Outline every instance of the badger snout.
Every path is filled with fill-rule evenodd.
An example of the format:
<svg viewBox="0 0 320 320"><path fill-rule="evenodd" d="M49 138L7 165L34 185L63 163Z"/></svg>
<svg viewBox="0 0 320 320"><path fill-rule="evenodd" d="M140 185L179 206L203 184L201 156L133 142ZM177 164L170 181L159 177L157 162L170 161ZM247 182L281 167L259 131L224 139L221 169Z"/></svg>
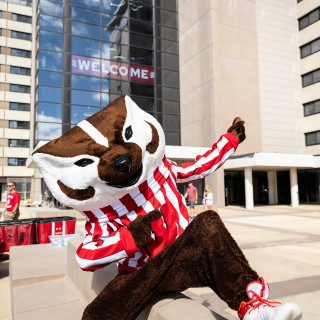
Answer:
<svg viewBox="0 0 320 320"><path fill-rule="evenodd" d="M115 162L115 167L118 171L128 173L130 173L132 166L132 159L130 155L125 155Z"/></svg>

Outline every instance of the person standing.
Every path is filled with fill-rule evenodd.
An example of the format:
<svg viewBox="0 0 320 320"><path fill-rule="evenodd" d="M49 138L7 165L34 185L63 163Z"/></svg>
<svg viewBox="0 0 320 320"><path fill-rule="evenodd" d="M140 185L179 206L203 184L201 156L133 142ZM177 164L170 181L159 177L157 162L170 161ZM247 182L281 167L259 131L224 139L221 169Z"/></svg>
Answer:
<svg viewBox="0 0 320 320"><path fill-rule="evenodd" d="M195 204L197 204L198 194L197 188L192 185L194 184L190 182L188 185L188 187L184 196L185 198L189 197L188 198L190 209L190 214L191 218L194 218L196 215Z"/></svg>
<svg viewBox="0 0 320 320"><path fill-rule="evenodd" d="M19 209L20 198L20 194L16 191L16 183L12 181L10 181L7 186L9 190L9 193L7 197L7 204L6 208L2 214L2 218L4 218L4 220L17 220L20 214Z"/></svg>
<svg viewBox="0 0 320 320"><path fill-rule="evenodd" d="M209 185L206 185L204 189L203 202L204 207L203 211L210 210L214 209L213 208L213 195L211 191L211 189Z"/></svg>

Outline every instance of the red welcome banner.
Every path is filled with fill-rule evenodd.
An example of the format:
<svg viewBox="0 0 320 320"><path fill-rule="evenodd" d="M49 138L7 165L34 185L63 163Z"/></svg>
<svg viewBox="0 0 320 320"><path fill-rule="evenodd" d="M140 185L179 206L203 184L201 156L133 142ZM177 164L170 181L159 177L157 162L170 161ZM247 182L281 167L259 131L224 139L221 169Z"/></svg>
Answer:
<svg viewBox="0 0 320 320"><path fill-rule="evenodd" d="M140 82L154 83L154 67L148 67L116 62L108 60L104 60L95 58L83 57L85 56L72 55L72 72L76 73L112 78L116 79L129 80Z"/></svg>

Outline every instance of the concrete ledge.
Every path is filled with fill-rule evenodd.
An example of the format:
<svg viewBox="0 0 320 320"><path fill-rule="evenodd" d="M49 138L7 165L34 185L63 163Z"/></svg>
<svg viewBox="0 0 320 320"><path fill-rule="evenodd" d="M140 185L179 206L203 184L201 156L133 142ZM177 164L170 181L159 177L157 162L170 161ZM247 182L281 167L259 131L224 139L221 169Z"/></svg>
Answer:
<svg viewBox="0 0 320 320"><path fill-rule="evenodd" d="M32 320L36 319L57 320L79 320L85 307L93 300L106 284L116 276L117 270L115 263L94 272L83 272L78 266L75 259L75 252L83 238L79 237L69 241L68 248L52 248L50 244L21 247L13 247L10 253L10 270L13 320ZM225 319L218 314L181 293L171 293L160 298L144 309L137 319L142 320L178 320L182 319L193 320L220 320ZM25 263L27 267L24 272L22 267ZM61 264L53 269L54 264Z"/></svg>

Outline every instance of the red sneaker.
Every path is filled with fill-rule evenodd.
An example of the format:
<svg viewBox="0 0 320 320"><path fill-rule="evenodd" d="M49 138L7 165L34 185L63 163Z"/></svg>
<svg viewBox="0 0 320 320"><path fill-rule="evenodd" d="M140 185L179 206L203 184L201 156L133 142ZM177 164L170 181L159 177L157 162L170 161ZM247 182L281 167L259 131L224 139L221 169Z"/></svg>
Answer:
<svg viewBox="0 0 320 320"><path fill-rule="evenodd" d="M282 304L279 302L272 302L268 301L269 295L269 286L263 277L259 277L257 281L249 283L246 289L247 294L250 300L250 301L241 303L238 313L240 320L297 320L302 319L302 313L298 305L291 303Z"/></svg>

